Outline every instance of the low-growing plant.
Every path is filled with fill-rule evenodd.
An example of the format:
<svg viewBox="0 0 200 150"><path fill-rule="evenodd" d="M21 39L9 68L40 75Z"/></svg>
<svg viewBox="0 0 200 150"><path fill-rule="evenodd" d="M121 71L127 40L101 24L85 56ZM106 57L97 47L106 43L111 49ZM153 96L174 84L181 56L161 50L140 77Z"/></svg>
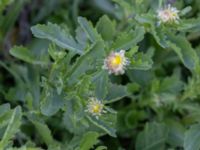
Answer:
<svg viewBox="0 0 200 150"><path fill-rule="evenodd" d="M95 6L101 8L101 17L91 17L95 9L89 13L91 21L77 12L81 1L77 0L69 7L73 7L72 13L74 18L69 23L61 19L57 23L50 19L45 23L33 25L30 29L35 38L25 46L20 45L12 47L9 51L9 59L0 61L1 70L0 79L1 84L0 127L0 149L13 150L38 150L42 149L57 150L102 150L106 149L111 150L167 150L171 149L199 150L200 146L199 122L200 114L199 92L200 82L200 52L199 39L200 33L199 0L176 1L114 0L94 1ZM7 32L2 30L0 36L3 40ZM0 9L7 5L7 0ZM5 27L4 21L0 23ZM6 16L0 16L6 20Z"/></svg>

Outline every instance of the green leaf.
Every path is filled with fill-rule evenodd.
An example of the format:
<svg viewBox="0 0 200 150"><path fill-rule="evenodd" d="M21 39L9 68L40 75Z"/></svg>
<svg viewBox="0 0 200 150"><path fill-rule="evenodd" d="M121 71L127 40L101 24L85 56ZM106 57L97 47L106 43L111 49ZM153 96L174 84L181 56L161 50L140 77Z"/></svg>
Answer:
<svg viewBox="0 0 200 150"><path fill-rule="evenodd" d="M47 39L53 42L62 48L72 51L76 53L81 54L83 53L83 48L81 44L77 43L74 39L70 34L63 30L57 25L55 24L49 23L46 25L41 25L41 24L31 27L31 30L35 37L43 39Z"/></svg>
<svg viewBox="0 0 200 150"><path fill-rule="evenodd" d="M4 114L10 110L10 104L6 103L8 104L4 104L0 105L0 117L4 115Z"/></svg>
<svg viewBox="0 0 200 150"><path fill-rule="evenodd" d="M118 38L114 42L112 46L112 49L117 50L125 49L126 50L133 47L137 44L142 40L143 40L145 32L144 28L142 27L137 26L134 31L132 30L128 32L125 32L118 36Z"/></svg>
<svg viewBox="0 0 200 150"><path fill-rule="evenodd" d="M105 146L99 146L94 150L107 150L107 147Z"/></svg>
<svg viewBox="0 0 200 150"><path fill-rule="evenodd" d="M83 55L79 57L75 64L71 67L71 69L67 75L66 76L70 78L67 78L67 82L71 83L70 84L74 82L74 81L78 81L78 78L84 74L87 71L93 68L94 69L96 69L97 65L97 60L101 60L105 54L104 49L104 43L102 41L98 41L93 45L92 45L90 49Z"/></svg>
<svg viewBox="0 0 200 150"><path fill-rule="evenodd" d="M110 127L110 125L100 119L95 119L97 118L90 116L92 117L88 116L87 117L89 120L90 121L96 126L98 127L104 131L108 134L113 137L116 137L116 130L112 127Z"/></svg>
<svg viewBox="0 0 200 150"><path fill-rule="evenodd" d="M85 129L89 127L89 125L86 119L84 119L84 114L83 106L79 103L76 102L81 100L77 98L70 98L72 99L67 99L66 104L66 110L63 116L63 122L65 126L65 127L70 133L77 134L83 134L85 130Z"/></svg>
<svg viewBox="0 0 200 150"><path fill-rule="evenodd" d="M134 56L130 58L130 65L127 67L130 69L144 70L148 70L152 67L153 63L152 59L151 56L152 58L152 53L154 53L154 50L153 49L149 49L151 50L147 51L147 53L143 54L145 53L141 53L141 52L134 55L132 55Z"/></svg>
<svg viewBox="0 0 200 150"><path fill-rule="evenodd" d="M80 144L80 150L90 150L92 147L93 149L93 147L98 141L99 134L96 132L91 131L86 133L85 133L82 138Z"/></svg>
<svg viewBox="0 0 200 150"><path fill-rule="evenodd" d="M137 110L133 109L130 110L126 112L125 111L125 115L123 115L123 119L126 126L126 127L131 129L132 128L138 125L138 122L143 119L144 119L145 115L146 114L142 111ZM125 128L124 126L123 128Z"/></svg>
<svg viewBox="0 0 200 150"><path fill-rule="evenodd" d="M98 99L103 100L107 94L108 90L108 81L109 83L108 77L108 73L105 71L103 70L101 71L95 75L94 79L95 89L95 95Z"/></svg>
<svg viewBox="0 0 200 150"><path fill-rule="evenodd" d="M182 20L179 26L178 25L178 30L182 32L192 32L196 33L200 31L200 18L195 19L193 18L191 19Z"/></svg>
<svg viewBox="0 0 200 150"><path fill-rule="evenodd" d="M79 26L78 26L75 32L76 32L76 39L78 42L79 43L83 46L82 47L86 48L88 45L89 40L88 42L87 32L86 34L84 30L85 29L83 29Z"/></svg>
<svg viewBox="0 0 200 150"><path fill-rule="evenodd" d="M168 143L172 146L179 147L183 147L184 139L184 137L185 129L181 123L175 120L171 120L166 123L166 124L169 129L169 132L167 142Z"/></svg>
<svg viewBox="0 0 200 150"><path fill-rule="evenodd" d="M66 52L64 51L59 50L58 52L57 48L55 44L50 44L48 48L48 52L49 54L53 59L53 60L57 61L60 60L66 56Z"/></svg>
<svg viewBox="0 0 200 150"><path fill-rule="evenodd" d="M114 2L120 5L123 10L124 10L125 16L126 17L131 16L129 15L133 12L133 8L132 10L133 7L131 7L130 3L126 2L128 1L120 0L111 0Z"/></svg>
<svg viewBox="0 0 200 150"><path fill-rule="evenodd" d="M164 31L163 32L162 28L156 28L154 24L151 24L150 27L149 31L153 36L157 43L158 44L163 48L166 48L167 46L166 39L167 41Z"/></svg>
<svg viewBox="0 0 200 150"><path fill-rule="evenodd" d="M189 130L186 131L184 141L184 149L187 150L199 150L200 148L200 141L199 143L200 139L200 131L199 133L200 129L200 125L198 124L194 125L192 125Z"/></svg>
<svg viewBox="0 0 200 150"><path fill-rule="evenodd" d="M8 124L9 120L10 116L11 118L12 113L10 109L10 104L4 104L0 105L0 128L6 127L5 126Z"/></svg>
<svg viewBox="0 0 200 150"><path fill-rule="evenodd" d="M0 128L2 129L8 125L9 121L10 117L11 119L12 113L12 109L11 111L9 107L7 110L7 107L9 106L1 105L1 109L0 120Z"/></svg>
<svg viewBox="0 0 200 150"><path fill-rule="evenodd" d="M51 134L51 132L47 125L43 123L39 122L35 120L31 120L34 125L36 129L38 134L42 137L42 139L46 144L47 145L52 145L54 142L53 138Z"/></svg>
<svg viewBox="0 0 200 150"><path fill-rule="evenodd" d="M190 6L189 6L185 7L185 8L181 10L180 15L183 16L190 12L192 9L192 7Z"/></svg>
<svg viewBox="0 0 200 150"><path fill-rule="evenodd" d="M42 114L46 115L47 116L51 116L55 114L64 104L63 97L62 95L58 95L56 91L52 89L48 91L43 93L43 95L41 103L41 110Z"/></svg>
<svg viewBox="0 0 200 150"><path fill-rule="evenodd" d="M103 15L105 16L101 17L97 23L96 27L98 32L100 33L102 37L105 41L112 40L115 34L115 24L107 17L109 16Z"/></svg>
<svg viewBox="0 0 200 150"><path fill-rule="evenodd" d="M5 150L44 150L40 148L29 147L23 146L24 147L16 148L8 148Z"/></svg>
<svg viewBox="0 0 200 150"><path fill-rule="evenodd" d="M180 59L187 68L191 70L195 70L198 64L198 57L196 53L187 40L187 39L182 36L178 35L178 36L170 34L168 34L169 41L167 41L168 46L170 47L176 52Z"/></svg>
<svg viewBox="0 0 200 150"><path fill-rule="evenodd" d="M129 96L130 94L130 92L129 94L126 86L125 86L113 84L109 84L108 89L108 93L105 99L106 100L105 103L111 103L121 99L126 96Z"/></svg>
<svg viewBox="0 0 200 150"><path fill-rule="evenodd" d="M152 80L153 78L153 74L151 70L145 70L147 71L143 70L129 70L128 69L127 74L129 78L132 82L136 82L137 83L143 87L148 86Z"/></svg>
<svg viewBox="0 0 200 150"><path fill-rule="evenodd" d="M0 39L2 38L1 36L5 37L8 32L12 29L15 24L16 20L17 20L26 0L18 0L16 4L16 1L12 0L1 0L2 3L3 1L3 5L1 6L0 4L0 20L1 18L0 25ZM5 8L6 5L10 3L11 4L8 8L4 9L6 10L6 15L4 14L3 16L3 13L1 9Z"/></svg>
<svg viewBox="0 0 200 150"><path fill-rule="evenodd" d="M87 35L91 42L95 43L96 41L101 40L101 38L97 31L96 30L93 26L91 22L87 21L88 20L82 17L78 17L78 21L83 30L87 33Z"/></svg>
<svg viewBox="0 0 200 150"><path fill-rule="evenodd" d="M167 46L165 40L166 40L166 36L163 33L162 28L156 28L155 21L156 23L156 21L152 14L144 14L140 15L136 15L135 19L144 26L147 31L152 34L154 38L159 45L164 48Z"/></svg>
<svg viewBox="0 0 200 150"><path fill-rule="evenodd" d="M12 114L10 118L9 117L9 121L5 131L2 138L0 142L0 149L4 149L9 143L9 140L11 140L15 134L19 129L21 122L22 113L21 111L21 107L16 107L12 112Z"/></svg>
<svg viewBox="0 0 200 150"><path fill-rule="evenodd" d="M9 51L11 55L26 62L33 64L41 64L41 65L45 64L45 62L38 60L36 60L36 59L32 52L26 48L22 46L15 46Z"/></svg>
<svg viewBox="0 0 200 150"><path fill-rule="evenodd" d="M149 124L147 123L144 130L141 132L139 134L136 141L136 150L159 150L164 149L166 140L168 136L168 130L165 125L156 123L151 123Z"/></svg>
<svg viewBox="0 0 200 150"><path fill-rule="evenodd" d="M83 95L88 95L85 93L87 93L91 90L91 86L93 81L92 80L92 76L88 75L84 75L80 80L75 86L75 87L77 90L77 94L75 95L80 95L81 98Z"/></svg>
<svg viewBox="0 0 200 150"><path fill-rule="evenodd" d="M173 93L175 94L179 92L183 89L183 85L184 85L183 83L178 76L179 75L172 75L174 76L164 78L161 83L159 89L160 92L166 92Z"/></svg>

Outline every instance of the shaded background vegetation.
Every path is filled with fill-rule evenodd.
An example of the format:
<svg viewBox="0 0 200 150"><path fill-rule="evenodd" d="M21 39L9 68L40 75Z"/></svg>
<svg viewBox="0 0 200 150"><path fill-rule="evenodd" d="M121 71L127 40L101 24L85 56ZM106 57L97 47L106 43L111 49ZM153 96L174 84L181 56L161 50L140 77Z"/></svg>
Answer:
<svg viewBox="0 0 200 150"><path fill-rule="evenodd" d="M118 112L117 127L117 138L113 138L108 135L101 136L99 144L107 146L109 150L125 149L132 150L135 148L136 138L139 132L143 130L146 122L154 120L160 122L164 122L170 126L170 133L172 137L174 132L177 136L182 136L189 126L199 121L200 116L199 105L199 92L200 80L198 75L192 75L191 71L181 63L177 56L171 51L164 51L150 33L146 33L144 38L139 44L141 51L146 52L151 45L157 50L153 57L154 65L150 71L131 71L122 77L111 77L114 82L126 85L130 82L135 82L138 84L129 84L128 89L132 92L132 96L123 98L123 100L116 102L110 105ZM116 21L117 26L117 30L121 31L128 26L127 18L123 18L120 14L122 10L117 7L115 3L109 0L10 0L10 2L6 1L0 2L0 98L0 104L10 103L12 109L19 105L22 107L23 112L34 111L29 103L31 101L28 92L35 94L36 102L32 105L36 108L41 98L39 98L41 77L48 69L42 69L39 67L25 63L13 57L9 54L9 50L15 45L24 45L30 49L38 58L49 59L46 54L50 41L34 38L30 30L31 26L38 24L45 24L49 22L55 23L67 30L73 35L75 35L75 30L78 24L77 17L82 16L96 24L101 16L107 14L111 19ZM34 123L28 120L26 114L22 121L21 130L24 132L20 132L13 138L14 146L19 147L25 144L30 145L35 145L46 149L47 145L39 139L42 139L35 131ZM63 126L58 124L62 116L61 112L57 112L56 117L50 118L43 117L52 132L54 138L58 141L71 138L72 134L67 131ZM191 6L192 10L183 18L198 18L200 14L200 0L169 0L163 3L175 5L180 9ZM196 32L186 33L187 39L200 57L200 31L198 28ZM148 10L157 5L160 1L152 0L136 0ZM177 143L173 143L173 138L166 145L166 149L171 146L175 149L181 149L183 139L179 137ZM170 103L175 100L182 100L181 104L176 102ZM127 0L131 3L135 4L135 1ZM128 17L135 17L134 13ZM143 101L138 103L138 99ZM146 102L145 99L151 99ZM156 99L165 99L160 101ZM152 131L153 135L156 129ZM65 137L67 132L68 137ZM3 134L2 130L0 136ZM164 148L160 147L161 150Z"/></svg>

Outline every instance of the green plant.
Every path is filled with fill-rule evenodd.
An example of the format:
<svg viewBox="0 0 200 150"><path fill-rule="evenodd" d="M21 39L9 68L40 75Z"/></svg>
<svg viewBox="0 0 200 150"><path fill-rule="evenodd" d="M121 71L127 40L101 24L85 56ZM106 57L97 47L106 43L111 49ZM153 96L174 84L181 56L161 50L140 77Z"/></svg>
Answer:
<svg viewBox="0 0 200 150"><path fill-rule="evenodd" d="M32 40L27 46L14 46L9 51L10 55L15 56L9 61L0 61L3 70L10 74L16 83L12 86L0 85L2 99L0 107L0 149L37 150L41 149L58 150L87 150L91 149L100 150L108 149L113 150L119 149L154 150L176 149L195 150L200 149L199 122L200 113L199 108L200 64L200 51L199 42L200 24L198 0L188 1L178 1L171 6L167 6L167 2L161 1L125 0L106 0L100 4L110 4L110 14L99 17L97 22L93 23L84 17L78 17L71 20L71 24L66 22L56 23L49 22L45 24L39 24L31 26L31 32L37 39ZM72 14L76 17L79 10L78 6L82 1L75 1L73 5ZM0 82L7 79L2 75ZM99 7L100 3L94 2ZM173 7L177 6L177 10Z"/></svg>

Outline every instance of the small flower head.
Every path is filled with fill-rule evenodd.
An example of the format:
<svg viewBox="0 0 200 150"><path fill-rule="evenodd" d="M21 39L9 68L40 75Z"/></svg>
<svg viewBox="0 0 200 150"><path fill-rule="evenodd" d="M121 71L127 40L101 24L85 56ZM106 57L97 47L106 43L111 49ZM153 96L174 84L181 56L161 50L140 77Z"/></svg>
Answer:
<svg viewBox="0 0 200 150"><path fill-rule="evenodd" d="M99 100L95 98L91 98L88 103L87 106L86 112L90 112L89 113L97 118L102 115L102 113L106 112L103 110L104 106L104 104Z"/></svg>
<svg viewBox="0 0 200 150"><path fill-rule="evenodd" d="M124 74L126 67L129 63L128 58L125 57L125 51L123 50L118 51L120 52L111 52L109 55L104 61L103 69L104 69L108 70L110 74L112 73L116 75L123 74Z"/></svg>
<svg viewBox="0 0 200 150"><path fill-rule="evenodd" d="M176 9L178 8L173 7L170 5L169 5L165 8L161 9L157 11L157 16L159 20L159 23L178 23L180 18L179 17L178 12L179 14L179 10Z"/></svg>

